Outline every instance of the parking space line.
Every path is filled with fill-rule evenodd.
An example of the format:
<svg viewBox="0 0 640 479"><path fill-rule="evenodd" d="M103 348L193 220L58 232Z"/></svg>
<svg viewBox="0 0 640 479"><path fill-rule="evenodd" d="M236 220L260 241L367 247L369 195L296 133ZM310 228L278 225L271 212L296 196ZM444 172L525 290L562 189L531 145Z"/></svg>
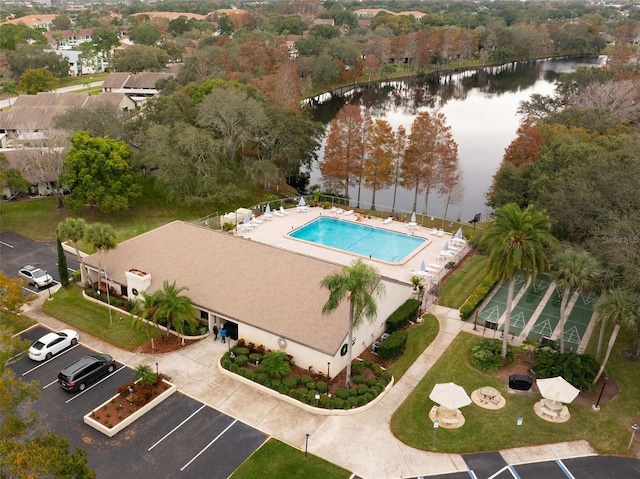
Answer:
<svg viewBox="0 0 640 479"><path fill-rule="evenodd" d="M516 471L513 466L509 465L510 466L507 466L509 471L513 476L516 479L521 479L519 475Z"/></svg>
<svg viewBox="0 0 640 479"><path fill-rule="evenodd" d="M237 422L237 419L233 419L235 420L208 444L195 456L186 464L179 470L182 471L186 468L194 461L212 445Z"/></svg>
<svg viewBox="0 0 640 479"><path fill-rule="evenodd" d="M1 244L8 247L13 249L14 247L14 246L5 242L1 241L0 240L0 244Z"/></svg>
<svg viewBox="0 0 640 479"><path fill-rule="evenodd" d="M117 373L122 370L126 368L127 367L123 365L122 367L116 370L112 373L106 376L100 380L84 390L75 395L66 401L65 400L65 404L67 404L76 398L87 392L104 381Z"/></svg>
<svg viewBox="0 0 640 479"><path fill-rule="evenodd" d="M77 345L72 346L55 356L54 356L48 360L46 360L40 363L36 366L23 373L22 372L22 376L25 376L50 362L54 359L59 357L74 349L79 346L79 344L75 344Z"/></svg>
<svg viewBox="0 0 640 479"><path fill-rule="evenodd" d="M559 458L556 462L562 471L567 477L571 479L576 479L560 459Z"/></svg>
<svg viewBox="0 0 640 479"><path fill-rule="evenodd" d="M150 451L159 444L170 435L183 425L200 411L207 406L204 403L199 409L194 412L180 423L164 436L154 444L150 447L149 446L148 451Z"/></svg>
<svg viewBox="0 0 640 479"><path fill-rule="evenodd" d="M54 384L55 384L59 381L56 379L55 380L42 387L43 390Z"/></svg>
<svg viewBox="0 0 640 479"><path fill-rule="evenodd" d="M477 477L474 472L473 470L469 470L468 472L470 477L473 479L477 479Z"/></svg>

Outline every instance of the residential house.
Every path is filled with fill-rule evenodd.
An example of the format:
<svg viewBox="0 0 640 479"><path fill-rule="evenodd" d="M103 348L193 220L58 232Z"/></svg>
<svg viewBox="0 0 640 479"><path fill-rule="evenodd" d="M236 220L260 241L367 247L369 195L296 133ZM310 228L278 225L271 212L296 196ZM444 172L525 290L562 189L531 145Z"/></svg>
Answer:
<svg viewBox="0 0 640 479"><path fill-rule="evenodd" d="M73 76L90 75L104 72L106 63L100 54L94 55L92 59L84 59L80 58L81 52L76 50L70 50L63 49L59 50L56 50L56 53L66 59L69 65L69 75Z"/></svg>
<svg viewBox="0 0 640 479"><path fill-rule="evenodd" d="M168 79L176 75L171 72L144 72L136 74L121 72L116 72L109 75L102 85L103 92L109 92L124 93L139 106L143 106L147 99L159 93L155 83L162 79Z"/></svg>
<svg viewBox="0 0 640 479"><path fill-rule="evenodd" d="M341 271L342 265L181 221L175 221L121 243L113 250L88 256L84 261L89 271L89 282L97 283L99 268L108 271L109 283L118 293L130 299L138 299L143 291L150 294L162 289L165 280L187 289L184 294L189 297L203 326L211 331L214 325L226 327L231 338L264 345L267 349L282 350L291 355L298 366L323 371L331 364L332 376L346 367L349 308L348 301L343 302L332 314L322 316L322 309L328 298L328 291L320 286L321 279ZM371 322L366 322L354 331L353 358L365 350L384 332L386 318L407 300L408 284L382 277L386 294L377 300L379 315Z"/></svg>
<svg viewBox="0 0 640 479"><path fill-rule="evenodd" d="M81 44L86 42L91 44L92 40L92 29L78 29L74 30L57 30L44 32L49 44L55 49L70 50L76 48Z"/></svg>
<svg viewBox="0 0 640 479"><path fill-rule="evenodd" d="M38 14L34 15L29 15L22 17L12 19L3 23L8 23L17 25L19 24L23 24L31 28L40 28L48 31L51 24L51 22L59 15L55 14Z"/></svg>

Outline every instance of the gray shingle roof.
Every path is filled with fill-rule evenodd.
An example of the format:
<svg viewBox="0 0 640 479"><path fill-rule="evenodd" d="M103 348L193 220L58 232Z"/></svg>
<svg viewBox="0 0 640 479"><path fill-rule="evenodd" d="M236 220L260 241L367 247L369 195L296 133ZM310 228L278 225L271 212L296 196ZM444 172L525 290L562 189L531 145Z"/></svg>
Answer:
<svg viewBox="0 0 640 479"><path fill-rule="evenodd" d="M184 222L176 221L119 244L117 248L108 252L102 260L113 280L121 284L127 284L125 271L134 268L152 274L152 283L147 293L161 289L164 279L189 288L185 293L196 305L227 317L272 333L331 355L338 351L348 331L348 306L345 301L332 315L322 316L321 310L328 297L328 291L320 287L320 282L325 276L341 271L341 266ZM85 258L85 263L96 268L99 266L99 253Z"/></svg>

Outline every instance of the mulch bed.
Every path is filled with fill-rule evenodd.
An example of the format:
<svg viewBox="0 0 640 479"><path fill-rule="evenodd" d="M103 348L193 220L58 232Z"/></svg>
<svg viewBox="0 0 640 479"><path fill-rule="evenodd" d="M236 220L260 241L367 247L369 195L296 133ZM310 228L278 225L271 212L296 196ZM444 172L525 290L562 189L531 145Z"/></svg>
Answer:
<svg viewBox="0 0 640 479"><path fill-rule="evenodd" d="M171 333L167 339L163 334L153 340L153 345L151 340L141 346L137 352L145 354L160 354L167 353L182 349L201 340L200 339L192 340L185 339L182 345L182 339Z"/></svg>

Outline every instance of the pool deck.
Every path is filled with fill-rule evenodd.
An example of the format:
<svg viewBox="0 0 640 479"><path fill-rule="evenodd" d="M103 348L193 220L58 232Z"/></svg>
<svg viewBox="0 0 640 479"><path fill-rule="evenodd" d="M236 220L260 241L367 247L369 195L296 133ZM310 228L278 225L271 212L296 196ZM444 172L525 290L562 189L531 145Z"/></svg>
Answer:
<svg viewBox="0 0 640 479"><path fill-rule="evenodd" d="M366 263L376 267L382 276L405 283L411 284L412 270L419 270L423 260L426 265L433 264L444 266L448 261L459 261L465 252L461 251L447 260L438 259L445 243L452 238L452 234L446 232L441 236L434 234L432 228L425 228L420 226L410 229L406 223L394 220L385 224L381 218L362 218L358 221L359 216L355 214L347 215L342 214L338 215L328 210L320 208L310 208L303 213L290 208L285 216L274 216L272 220L266 220L263 215L258 218L263 223L249 230L237 232L237 236L316 258L343 265L347 265L360 256ZM413 231L413 235L427 239L428 243L416 252L401 264L392 264L368 258L322 246L290 238L288 233L315 219L320 216L326 216L340 219L346 222L357 222L361 224L406 234ZM434 278L439 276L435 273Z"/></svg>

